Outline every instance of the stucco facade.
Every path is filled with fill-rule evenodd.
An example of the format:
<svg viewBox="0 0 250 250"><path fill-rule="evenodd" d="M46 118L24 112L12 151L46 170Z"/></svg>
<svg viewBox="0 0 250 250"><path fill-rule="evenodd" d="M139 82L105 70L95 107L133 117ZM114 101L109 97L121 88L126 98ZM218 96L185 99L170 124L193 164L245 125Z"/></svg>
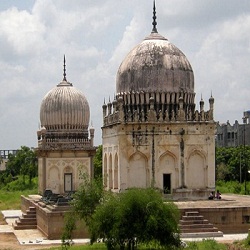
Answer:
<svg viewBox="0 0 250 250"><path fill-rule="evenodd" d="M55 152L49 152L48 150L47 154L43 155L40 153L38 160L38 166L39 192L42 194L45 189L50 189L54 193L59 194L63 194L68 192L77 190L82 181L83 176L81 175L84 173L88 174L89 176L93 176L93 161L92 163L93 153L92 155L86 152L82 152L74 153L73 151Z"/></svg>
<svg viewBox="0 0 250 250"><path fill-rule="evenodd" d="M141 123L137 122L112 124L108 126L103 127L103 170L106 187L116 192L120 192L132 187L138 187L142 188L154 186L166 193L172 194L174 199L185 198L207 198L209 193L215 189L215 154L214 139L215 124L213 121L195 122L182 122L175 122L163 123L155 122Z"/></svg>
<svg viewBox="0 0 250 250"><path fill-rule="evenodd" d="M94 136L94 129L89 127L89 123L90 111L87 99L78 89L74 88L72 83L68 82L66 78L65 59L64 57L64 78L59 84L48 92L43 99L41 104L40 113L41 129L37 132L38 138L38 147L35 149L38 157L38 181L39 193L43 194L46 189L52 190L53 193L62 194L77 190L83 178L83 173L86 173L90 178L93 177L93 159L96 149L93 144Z"/></svg>
<svg viewBox="0 0 250 250"><path fill-rule="evenodd" d="M160 189L163 193L171 195L175 199L207 199L209 193L215 189L215 122L213 117L214 107L214 97L209 97L209 110L204 111L204 102L201 97L198 110L195 103L194 80L192 68L184 53L157 32L156 25L155 7L154 5L153 28L151 34L131 50L122 62L118 70L116 80L116 94L114 100L103 104L103 125L102 129L103 149L103 166L104 186L118 193L133 187L154 187Z"/></svg>

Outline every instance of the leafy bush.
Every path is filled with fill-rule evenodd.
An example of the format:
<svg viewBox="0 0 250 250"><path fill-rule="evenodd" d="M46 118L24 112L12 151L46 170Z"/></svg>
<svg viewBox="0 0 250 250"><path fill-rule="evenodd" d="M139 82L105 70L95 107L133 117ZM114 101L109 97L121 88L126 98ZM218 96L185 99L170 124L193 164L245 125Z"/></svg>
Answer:
<svg viewBox="0 0 250 250"><path fill-rule="evenodd" d="M95 242L99 238L103 238L108 249L115 249L119 246L122 249L134 249L139 244L153 245L154 248L169 247L176 248L180 246L180 242L178 225L179 217L179 212L176 206L172 202L164 203L160 193L153 189L130 189L125 192L118 194L110 194L106 196L102 204L96 208L90 228L91 238L91 242Z"/></svg>
<svg viewBox="0 0 250 250"><path fill-rule="evenodd" d="M248 233L248 235L244 242L244 245L249 247L250 245L250 233Z"/></svg>

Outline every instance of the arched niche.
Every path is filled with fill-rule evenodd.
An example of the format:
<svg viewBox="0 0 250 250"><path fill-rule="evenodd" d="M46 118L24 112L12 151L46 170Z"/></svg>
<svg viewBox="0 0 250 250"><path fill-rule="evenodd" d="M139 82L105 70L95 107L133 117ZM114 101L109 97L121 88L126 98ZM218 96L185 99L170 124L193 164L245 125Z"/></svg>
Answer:
<svg viewBox="0 0 250 250"><path fill-rule="evenodd" d="M47 184L47 189L53 190L51 191L54 193L60 193L60 183L61 181L60 172L57 166L53 166L48 169Z"/></svg>
<svg viewBox="0 0 250 250"><path fill-rule="evenodd" d="M118 175L118 156L116 152L114 160L114 189L118 189L118 178L119 180Z"/></svg>
<svg viewBox="0 0 250 250"><path fill-rule="evenodd" d="M104 154L103 167L103 179L104 187L107 187L107 154Z"/></svg>
<svg viewBox="0 0 250 250"><path fill-rule="evenodd" d="M128 170L127 188L132 187L145 188L149 186L149 171L147 165L147 159L145 155L139 152L135 152L129 159L129 162L127 172Z"/></svg>
<svg viewBox="0 0 250 250"><path fill-rule="evenodd" d="M108 178L109 182L108 180L109 188L110 189L114 188L113 187L113 182L112 167L112 154L109 155L108 168Z"/></svg>
<svg viewBox="0 0 250 250"><path fill-rule="evenodd" d="M175 155L169 151L167 151L159 157L158 166L156 170L156 179L155 177L156 186L160 189L167 193L171 193L173 189L178 187L179 179L179 172L177 166L177 159Z"/></svg>
<svg viewBox="0 0 250 250"><path fill-rule="evenodd" d="M188 161L186 169L186 182L187 188L196 189L201 189L206 188L207 184L207 173L206 169L205 164L206 161L205 156L201 151L195 150L189 155Z"/></svg>

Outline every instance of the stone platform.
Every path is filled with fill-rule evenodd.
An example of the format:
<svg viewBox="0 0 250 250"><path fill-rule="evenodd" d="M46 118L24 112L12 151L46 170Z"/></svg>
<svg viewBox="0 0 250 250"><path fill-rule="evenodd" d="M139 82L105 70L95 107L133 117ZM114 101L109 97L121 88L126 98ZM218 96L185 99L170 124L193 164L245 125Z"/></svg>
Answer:
<svg viewBox="0 0 250 250"><path fill-rule="evenodd" d="M203 235L212 236L221 236L221 233L226 234L247 234L250 227L250 196L227 194L223 194L222 199L190 201L178 201L174 202L180 210L181 216L191 212L197 212L208 222L205 224L212 224L216 230L210 231L201 228L201 230L197 229L193 230L197 238L200 237L200 233L204 231ZM40 197L36 196L22 197L21 208L25 212L29 206L36 207L37 223L37 229L40 230L47 239L59 239L61 238L64 221L64 214L68 211L69 207L62 206L58 207L53 205L43 206L39 201ZM75 238L88 238L89 236L87 232L84 228L80 228L79 232L75 231ZM215 235L215 231L220 233Z"/></svg>
<svg viewBox="0 0 250 250"><path fill-rule="evenodd" d="M250 226L250 196L246 195L222 194L222 199L190 201L179 201L175 203L180 210L182 216L185 212L196 211L200 213L206 219L221 231L225 234L238 233L248 233Z"/></svg>

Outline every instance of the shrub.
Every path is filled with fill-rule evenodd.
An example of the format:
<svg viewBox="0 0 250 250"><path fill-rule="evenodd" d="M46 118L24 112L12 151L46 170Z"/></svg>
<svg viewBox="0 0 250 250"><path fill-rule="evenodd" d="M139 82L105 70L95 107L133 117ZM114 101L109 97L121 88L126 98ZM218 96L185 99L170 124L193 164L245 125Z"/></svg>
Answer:
<svg viewBox="0 0 250 250"><path fill-rule="evenodd" d="M157 248L162 247L172 247L173 249L180 246L180 242L178 225L179 217L179 212L176 206L170 202L164 203L162 199L161 194L153 189L130 189L123 193L106 196L102 204L96 208L90 228L91 238L91 243L95 242L99 238L103 238L108 249L114 249L119 246L122 249L134 249L138 243L139 244L153 245Z"/></svg>

